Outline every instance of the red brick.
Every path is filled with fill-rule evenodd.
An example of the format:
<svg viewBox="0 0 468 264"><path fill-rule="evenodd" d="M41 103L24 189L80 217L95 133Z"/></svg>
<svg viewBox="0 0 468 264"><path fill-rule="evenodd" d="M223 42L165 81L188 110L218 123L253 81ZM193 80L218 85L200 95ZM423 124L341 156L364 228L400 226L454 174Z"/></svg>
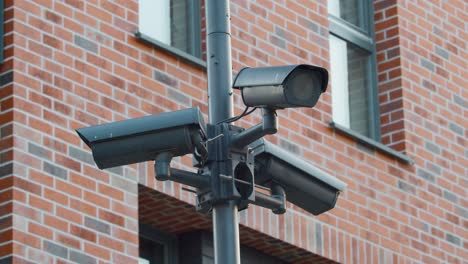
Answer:
<svg viewBox="0 0 468 264"><path fill-rule="evenodd" d="M84 10L84 1L80 0L65 0L64 2L68 5L69 5L74 8L81 10Z"/></svg>
<svg viewBox="0 0 468 264"><path fill-rule="evenodd" d="M57 180L56 183L56 190L57 190L75 197L81 198L82 196L82 190L78 187L67 182L59 180Z"/></svg>
<svg viewBox="0 0 468 264"><path fill-rule="evenodd" d="M102 196L101 195L86 191L84 195L84 198L89 201L92 201L97 205L101 207L108 208L110 207L110 201L109 199Z"/></svg>
<svg viewBox="0 0 468 264"><path fill-rule="evenodd" d="M93 76L91 77L98 78L99 76L99 69L95 67L80 60L74 60L74 68L78 70L79 72L84 73L88 76Z"/></svg>
<svg viewBox="0 0 468 264"><path fill-rule="evenodd" d="M90 15L91 17L95 18L100 21L103 21L108 23L112 23L112 14L108 12L90 4L89 4L87 5L86 6L86 13Z"/></svg>
<svg viewBox="0 0 468 264"><path fill-rule="evenodd" d="M107 185L101 184L99 184L98 187L98 191L99 193L115 199L118 200L123 200L124 194L122 191Z"/></svg>
<svg viewBox="0 0 468 264"><path fill-rule="evenodd" d="M124 249L124 243L115 239L108 237L107 237L103 235L99 235L99 244L112 249L118 251L122 252Z"/></svg>
<svg viewBox="0 0 468 264"><path fill-rule="evenodd" d="M95 180L91 179L92 178L85 177L79 174L75 173L71 173L70 176L70 180L80 186L93 191L96 190L96 184Z"/></svg>
<svg viewBox="0 0 468 264"><path fill-rule="evenodd" d="M41 198L36 197L32 195L29 195L29 202L31 206L37 209L51 213L53 213L53 208L54 208L53 204Z"/></svg>
<svg viewBox="0 0 468 264"><path fill-rule="evenodd" d="M79 137L77 137L75 133L71 133L74 131L64 130L56 127L55 129L54 127L54 135L59 139L72 144L77 145L79 146L81 143Z"/></svg>
<svg viewBox="0 0 468 264"><path fill-rule="evenodd" d="M48 239L52 239L53 237L53 231L50 229L41 225L31 222L30 222L28 226L28 232Z"/></svg>
<svg viewBox="0 0 468 264"><path fill-rule="evenodd" d="M75 225L71 225L70 229L70 233L73 235L78 237L92 242L96 242L96 233L92 231L85 229Z"/></svg>
<svg viewBox="0 0 468 264"><path fill-rule="evenodd" d="M42 189L40 185L32 183L20 178L16 177L14 179L14 186L18 188L26 191L37 195L41 195L42 193Z"/></svg>
<svg viewBox="0 0 468 264"><path fill-rule="evenodd" d="M110 250L105 248L94 245L90 243L85 243L84 245L84 249L86 253L92 255L106 260L110 260L110 254L111 256Z"/></svg>
<svg viewBox="0 0 468 264"><path fill-rule="evenodd" d="M135 244L139 243L138 242L138 234L134 232L127 231L123 229L119 228L114 228L113 231L114 231L113 234L117 239L121 239L121 240Z"/></svg>
<svg viewBox="0 0 468 264"><path fill-rule="evenodd" d="M56 154L55 157L55 162L65 167L73 170L77 172L81 172L81 164L67 157L60 154Z"/></svg>
<svg viewBox="0 0 468 264"><path fill-rule="evenodd" d="M97 212L96 208L94 205L87 203L74 199L70 199L70 205L71 209L75 210L75 212L93 216L96 216Z"/></svg>
<svg viewBox="0 0 468 264"><path fill-rule="evenodd" d="M7 243L0 246L0 256L2 257L8 255L10 255L13 251L13 244L11 243ZM8 236L3 237L8 240L11 241L12 236L8 237ZM1 235L3 235L2 233Z"/></svg>
<svg viewBox="0 0 468 264"><path fill-rule="evenodd" d="M57 49L61 49L63 48L63 44L62 41L56 38L52 37L48 35L43 35L43 43L53 48Z"/></svg>
<svg viewBox="0 0 468 264"><path fill-rule="evenodd" d="M68 195L63 194L52 189L46 189L45 188L44 193L45 198L46 198L57 203L64 205L68 205L68 200L70 199L66 196Z"/></svg>
<svg viewBox="0 0 468 264"><path fill-rule="evenodd" d="M45 11L45 18L50 21L57 24L62 24L62 17L59 15L53 12L49 11Z"/></svg>
<svg viewBox="0 0 468 264"><path fill-rule="evenodd" d="M74 238L64 234L59 234L61 233L57 234L57 241L64 245L69 246L74 248L79 249L81 248L81 244L80 240Z"/></svg>
<svg viewBox="0 0 468 264"><path fill-rule="evenodd" d="M32 91L29 93L29 97L31 101L36 103L42 106L47 108L51 108L52 106L52 101L48 98L38 93Z"/></svg>
<svg viewBox="0 0 468 264"><path fill-rule="evenodd" d="M73 210L68 209L60 206L56 206L56 215L66 220L74 223L81 224L83 221L83 217L80 213Z"/></svg>
<svg viewBox="0 0 468 264"><path fill-rule="evenodd" d="M14 235L14 240L18 242L35 248L40 249L41 240L37 237L23 232L18 230L15 230Z"/></svg>
<svg viewBox="0 0 468 264"><path fill-rule="evenodd" d="M53 228L66 232L68 232L68 222L64 220L62 220L54 216L48 215L44 215L44 224Z"/></svg>
<svg viewBox="0 0 468 264"><path fill-rule="evenodd" d="M123 217L109 211L104 210L100 209L99 212L99 218L106 221L120 226L125 227L125 220Z"/></svg>
<svg viewBox="0 0 468 264"><path fill-rule="evenodd" d="M10 229L11 230L6 230L1 232L0 238L0 242L3 244L4 243L12 240L13 234L12 230Z"/></svg>

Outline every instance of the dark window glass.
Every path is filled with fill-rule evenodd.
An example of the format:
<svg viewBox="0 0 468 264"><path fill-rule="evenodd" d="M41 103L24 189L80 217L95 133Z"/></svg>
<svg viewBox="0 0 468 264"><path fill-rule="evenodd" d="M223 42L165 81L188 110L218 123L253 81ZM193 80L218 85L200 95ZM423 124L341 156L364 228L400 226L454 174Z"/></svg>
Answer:
<svg viewBox="0 0 468 264"><path fill-rule="evenodd" d="M171 16L171 44L172 46L191 54L193 53L191 36L192 32L190 26L190 19L191 13L197 10L190 10L191 6L189 3L189 0L171 0L170 4Z"/></svg>
<svg viewBox="0 0 468 264"><path fill-rule="evenodd" d="M139 257L149 261L149 264L164 264L164 245L160 243L141 237L139 239Z"/></svg>
<svg viewBox="0 0 468 264"><path fill-rule="evenodd" d="M368 25L367 21L368 21L366 5L367 5L367 1L359 0L330 0L329 6L330 8L329 12L333 15L342 19L367 32Z"/></svg>
<svg viewBox="0 0 468 264"><path fill-rule="evenodd" d="M198 58L201 58L201 15L200 0L139 0L139 33L142 38L153 42L158 45L167 46L184 52Z"/></svg>
<svg viewBox="0 0 468 264"><path fill-rule="evenodd" d="M4 62L3 61L3 57L4 39L3 41L4 30L3 26L1 27L0 28L0 63ZM0 20L1 24L4 24L4 16L3 18L4 12L4 1L0 1Z"/></svg>
<svg viewBox="0 0 468 264"><path fill-rule="evenodd" d="M376 75L375 56L375 46L373 32L370 27L372 23L372 1L358 0L329 0L328 4L330 28L331 33L330 38L331 79L332 89L333 118L336 123L376 140L380 140Z"/></svg>
<svg viewBox="0 0 468 264"><path fill-rule="evenodd" d="M370 57L368 53L352 45L347 45L348 65L348 83L349 97L350 119L350 128L369 137L369 99L368 92L370 83L368 74Z"/></svg>

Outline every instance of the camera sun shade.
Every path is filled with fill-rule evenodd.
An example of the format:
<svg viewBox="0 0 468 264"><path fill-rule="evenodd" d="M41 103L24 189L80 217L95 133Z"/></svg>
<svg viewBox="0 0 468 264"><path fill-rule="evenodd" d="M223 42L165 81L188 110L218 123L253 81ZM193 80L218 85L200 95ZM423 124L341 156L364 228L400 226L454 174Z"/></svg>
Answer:
<svg viewBox="0 0 468 264"><path fill-rule="evenodd" d="M154 160L158 154L164 153L168 153L174 156L180 156L194 152L196 146L201 146L202 142L206 139L206 127L201 113L198 107L188 109L164 113L138 118L115 122L78 129L77 132L81 138L90 148L97 166L101 169Z"/></svg>
<svg viewBox="0 0 468 264"><path fill-rule="evenodd" d="M301 208L315 215L318 215L332 209L335 205L340 192L346 188L346 184L332 176L320 170L311 164L276 146L262 139L261 139L249 145L253 148L254 153L255 171L255 183L259 185L268 186L274 183L284 188L287 200Z"/></svg>
<svg viewBox="0 0 468 264"><path fill-rule="evenodd" d="M234 81L233 88L241 89L243 101L246 106L255 107L261 107L274 109L278 109L294 107L313 107L317 102L321 94L326 91L328 80L328 73L325 68L309 65L295 65L251 68L244 68L239 72Z"/></svg>

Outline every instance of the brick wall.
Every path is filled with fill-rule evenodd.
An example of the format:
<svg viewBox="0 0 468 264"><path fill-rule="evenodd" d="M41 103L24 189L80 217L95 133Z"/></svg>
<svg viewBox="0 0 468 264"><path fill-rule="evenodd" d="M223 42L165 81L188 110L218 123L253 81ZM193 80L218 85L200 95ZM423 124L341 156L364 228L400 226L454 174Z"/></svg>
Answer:
<svg viewBox="0 0 468 264"><path fill-rule="evenodd" d="M89 152L84 149L74 130L79 127L122 118L134 114L132 108L133 100L129 92L115 90L119 87L129 87L136 74L129 67L139 67L139 62L127 58L126 32L116 28L129 27L128 19L137 15L127 7L109 1L98 8L97 1L6 1L5 17L6 41L6 57L2 72L14 71L11 79L4 73L2 77L5 81L2 91L2 143L9 148L8 129L13 130L13 168L2 161L2 180L13 185L13 198L8 205L11 213L2 223L10 222L8 234L13 234L9 250L2 250L1 254L13 259L15 263L63 263L67 262L90 263L135 263L138 252L137 167L119 168L104 172L97 170ZM13 113L13 118L3 120Z"/></svg>
<svg viewBox="0 0 468 264"><path fill-rule="evenodd" d="M467 142L468 128L467 113L467 62L466 41L467 33L463 17L466 17L466 4L462 1L441 1L435 2L425 1L420 3L403 2L398 10L401 33L401 47L402 83L405 113L405 130L408 148L417 160L416 176L421 179L413 184L412 188L403 188L413 206L418 207L417 214L411 213L420 221L419 225L424 226L424 231L419 233L418 237L413 236L412 247L421 255L425 253L432 256L421 256L425 262L435 262L442 258L449 262L459 262L455 256L467 257L467 187Z"/></svg>
<svg viewBox="0 0 468 264"><path fill-rule="evenodd" d="M76 128L195 106L207 113L206 71L149 44L137 41L133 34L138 28L138 2L134 0L99 1L95 0L6 0L5 5L5 59L1 66L0 91L0 258L18 263L136 263L138 252L139 189L143 187L193 205L196 199L178 184L155 181L151 164L141 164L100 171L94 164L89 151L74 132ZM468 152L466 146L467 130L466 30L464 24L466 5L463 1L382 1L374 1L375 12L379 85L383 142L415 159L415 165L407 165L334 132L326 125L331 119L331 96L328 90L314 109L283 110L279 112L280 132L270 140L348 183L348 189L340 196L337 208L316 218L289 203L286 215L277 216L265 209L253 206L239 214L243 229L289 245L292 249L344 263L437 263L442 262L461 263L468 258L467 243L467 183ZM287 0L231 0L234 73L244 67L301 63L309 63L329 68L327 1ZM261 117L257 113L242 120L238 125L249 126L259 121ZM191 163L190 156L176 159L176 166L188 169ZM244 109L237 94L235 112L239 113Z"/></svg>
<svg viewBox="0 0 468 264"><path fill-rule="evenodd" d="M0 90L0 255L0 259L4 259L11 262L11 254L13 250L13 232L12 230L13 218L12 214L13 210L13 198L18 191L13 189L13 124L12 124L14 115L13 110L13 87L12 83L13 77L13 63L11 57L11 50L6 50L4 62L0 65L0 84L2 88ZM11 45L12 37L4 37L5 46ZM11 12L5 12L5 20L11 18ZM12 29L5 26L5 33L8 34Z"/></svg>
<svg viewBox="0 0 468 264"><path fill-rule="evenodd" d="M374 1L374 8L376 52L378 75L379 91L380 117L382 142L398 151L405 151L404 111L403 106L402 75L400 51L400 34L401 30L398 25L399 19L397 12L398 8L397 1Z"/></svg>

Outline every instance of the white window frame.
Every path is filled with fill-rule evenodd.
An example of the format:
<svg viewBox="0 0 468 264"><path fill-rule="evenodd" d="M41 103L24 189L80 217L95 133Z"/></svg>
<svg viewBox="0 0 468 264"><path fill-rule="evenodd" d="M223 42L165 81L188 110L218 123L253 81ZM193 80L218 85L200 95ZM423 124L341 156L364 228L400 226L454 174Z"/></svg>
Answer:
<svg viewBox="0 0 468 264"><path fill-rule="evenodd" d="M332 114L334 122L350 130L351 124L349 109L348 69L347 45L353 45L370 54L369 76L368 99L368 137L380 142L380 122L377 83L377 71L375 53L375 45L373 23L372 0L360 0L361 7L366 16L365 25L366 29L361 29L339 17L340 11L339 0L328 0L330 32L330 52L332 96Z"/></svg>
<svg viewBox="0 0 468 264"><path fill-rule="evenodd" d="M137 38L147 43L152 44L195 65L203 67L206 67L206 63L202 60L203 55L201 37L201 25L200 0L187 0L186 5L187 10L186 25L187 29L186 34L187 45L185 50L177 47L172 42L173 38L171 30L174 26L171 21L171 0L139 0L139 30L134 34Z"/></svg>

